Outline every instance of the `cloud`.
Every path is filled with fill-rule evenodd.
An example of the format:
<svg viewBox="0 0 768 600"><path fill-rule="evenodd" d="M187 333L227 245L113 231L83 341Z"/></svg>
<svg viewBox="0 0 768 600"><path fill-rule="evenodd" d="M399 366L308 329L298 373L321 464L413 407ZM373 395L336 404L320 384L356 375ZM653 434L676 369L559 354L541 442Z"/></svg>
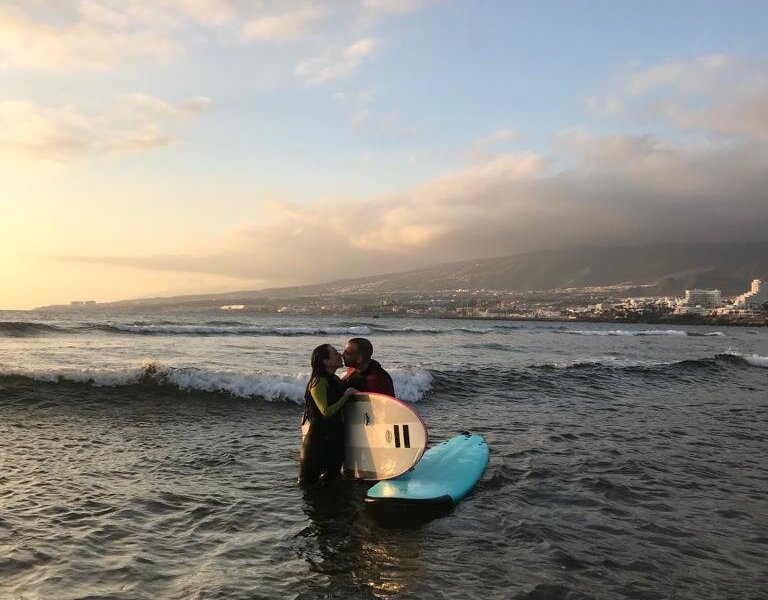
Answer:
<svg viewBox="0 0 768 600"><path fill-rule="evenodd" d="M311 85L319 84L349 76L357 70L366 58L372 55L380 44L375 38L368 37L359 40L344 48L335 48L324 51L322 55L299 63L294 70L295 75Z"/></svg>
<svg viewBox="0 0 768 600"><path fill-rule="evenodd" d="M443 0L362 0L361 6L368 15L382 17L407 14L418 11L427 6L437 4Z"/></svg>
<svg viewBox="0 0 768 600"><path fill-rule="evenodd" d="M522 139L522 135L520 131L514 128L506 127L497 129L482 139L478 142L483 145L493 145L495 144L513 141L518 141Z"/></svg>
<svg viewBox="0 0 768 600"><path fill-rule="evenodd" d="M244 25L243 34L246 39L256 40L275 41L297 40L306 35L312 30L312 26L329 16L329 10L321 7L309 6L277 15L268 15L257 17Z"/></svg>
<svg viewBox="0 0 768 600"><path fill-rule="evenodd" d="M194 255L139 257L96 257L88 260L148 269L213 273L282 284L314 282L394 271L480 256L497 256L538 249L583 245L636 244L676 241L732 241L765 239L768 221L763 192L768 184L768 146L759 142L683 146L652 136L595 136L573 131L561 133L553 155L501 155L428 181L408 192L373 197L361 202L342 198L323 198L304 204L271 201L265 204L253 223L230 233L215 250ZM573 166L558 170L564 155Z"/></svg>
<svg viewBox="0 0 768 600"><path fill-rule="evenodd" d="M665 63L649 68L632 71L628 75L626 85L626 91L630 94L637 96L651 92L660 88L674 88L675 92L692 93L705 93L710 94L718 91L718 81L728 77L734 70L739 68L739 61L733 57L722 55L701 56L691 61L678 61Z"/></svg>
<svg viewBox="0 0 768 600"><path fill-rule="evenodd" d="M190 39L216 44L221 43L295 42L307 56L296 65L296 76L311 83L319 83L352 74L374 50L378 44L372 31L382 20L417 11L434 1L370 0L350 0L346 2L326 2L319 0L267 0L257 3L234 0L157 0L153 2L124 2L120 0L38 0L34 2L16 3L0 0L0 68L55 71L110 71L125 63L151 60L160 63L172 61L183 55Z"/></svg>
<svg viewBox="0 0 768 600"><path fill-rule="evenodd" d="M217 274L278 284L304 283L403 270L449 261L551 248L585 245L648 244L667 242L724 242L765 240L768 223L765 192L768 187L768 140L765 135L762 96L765 84L764 63L716 57L687 63L674 62L625 74L623 85L616 89L622 115L635 110L673 130L670 135L617 133L599 136L581 128L564 129L554 137L549 152L513 154L504 150L504 143L516 140L516 130L501 126L483 139L488 151L465 166L422 183L409 190L355 200L341 197L308 199L305 203L271 201L262 203L260 212L208 250L192 254L140 257L93 256L83 260L147 269ZM354 109L369 109L376 97L371 91L359 95L338 93L335 98ZM680 136L678 128L693 128L708 135ZM367 56L365 43L346 55ZM681 112L669 112L674 104Z"/></svg>
<svg viewBox="0 0 768 600"><path fill-rule="evenodd" d="M43 20L54 12L63 15L78 15L82 19L88 21L100 21L122 26L130 25L137 27L155 27L159 30L167 30L182 26L188 22L208 27L217 27L231 23L240 18L241 10L236 0L156 0L150 3L146 2L115 0L36 0L30 3L30 10ZM35 6L39 9L36 13Z"/></svg>
<svg viewBox="0 0 768 600"><path fill-rule="evenodd" d="M476 141L470 149L470 154L476 162L481 162L490 160L502 150L511 146L511 145L522 141L524 136L518 129L506 126L498 128Z"/></svg>
<svg viewBox="0 0 768 600"><path fill-rule="evenodd" d="M235 4L227 0L161 0L158 4L161 8L169 12L176 12L186 15L190 18L194 19L197 23L210 26L218 26L229 23L238 17L238 10Z"/></svg>
<svg viewBox="0 0 768 600"><path fill-rule="evenodd" d="M176 58L181 50L179 44L168 36L151 29L131 29L128 16L92 2L84 4L84 12L75 19L54 25L37 16L16 7L0 6L0 68L48 70L108 70L118 63L130 59L150 59L163 62Z"/></svg>
<svg viewBox="0 0 768 600"><path fill-rule="evenodd" d="M333 97L349 111L349 124L355 131L387 138L404 138L411 137L418 133L419 128L407 120L399 109L383 109L378 105L378 95L374 90L368 89L355 93L336 92Z"/></svg>
<svg viewBox="0 0 768 600"><path fill-rule="evenodd" d="M183 119L195 116L205 111L212 105L212 101L206 97L193 97L176 104L170 103L153 96L139 93L135 93L123 96L118 105L125 111L140 119L153 118L160 118Z"/></svg>
<svg viewBox="0 0 768 600"><path fill-rule="evenodd" d="M211 100L201 97L193 98L174 104L141 93L118 97L109 108L87 112L73 105L51 107L25 101L0 101L0 152L4 157L25 160L49 160L63 162L82 157L145 151L168 145L179 139L172 133L175 124L199 114L210 106Z"/></svg>
<svg viewBox="0 0 768 600"><path fill-rule="evenodd" d="M751 60L725 55L710 55L687 61L672 61L644 69L634 68L625 73L613 90L605 94L594 96L587 101L588 107L599 113L612 116L636 114L682 130L724 136L733 136L750 139L768 139L768 60Z"/></svg>

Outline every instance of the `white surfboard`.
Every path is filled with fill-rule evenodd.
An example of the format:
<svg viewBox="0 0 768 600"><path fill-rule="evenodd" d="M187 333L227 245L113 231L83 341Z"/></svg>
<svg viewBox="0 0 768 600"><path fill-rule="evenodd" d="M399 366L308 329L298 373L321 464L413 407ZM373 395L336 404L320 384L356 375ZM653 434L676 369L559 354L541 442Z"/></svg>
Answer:
<svg viewBox="0 0 768 600"><path fill-rule="evenodd" d="M393 478L406 472L416 464L424 453L428 442L428 433L424 421L409 405L395 398L383 394L358 392L354 394L343 408L345 427L345 457L344 468L345 472L357 478L369 480L383 480Z"/></svg>

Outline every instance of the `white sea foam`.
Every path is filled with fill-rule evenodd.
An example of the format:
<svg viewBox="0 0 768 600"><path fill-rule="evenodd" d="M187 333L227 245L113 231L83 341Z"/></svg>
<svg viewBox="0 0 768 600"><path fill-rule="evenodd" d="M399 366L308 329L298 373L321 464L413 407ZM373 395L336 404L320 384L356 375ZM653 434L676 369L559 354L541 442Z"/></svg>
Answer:
<svg viewBox="0 0 768 600"><path fill-rule="evenodd" d="M121 369L62 368L56 369L39 369L20 367L10 367L6 365L0 365L0 376L20 376L43 382L51 382L66 381L78 383L88 383L97 387L104 387L135 384L140 381L144 368L139 366Z"/></svg>
<svg viewBox="0 0 768 600"><path fill-rule="evenodd" d="M193 335L267 335L286 336L309 335L368 335L372 332L368 326L316 327L279 327L239 325L164 325L111 325L115 329L126 333L145 334L170 334Z"/></svg>
<svg viewBox="0 0 768 600"><path fill-rule="evenodd" d="M753 353L751 354L744 354L734 351L730 350L724 353L726 355L735 357L740 359L751 365L759 367L768 368L768 357L758 355Z"/></svg>
<svg viewBox="0 0 768 600"><path fill-rule="evenodd" d="M62 381L89 384L98 387L111 387L142 384L169 385L185 391L198 391L224 393L241 398L259 397L269 401L284 400L302 403L309 373L286 374L242 372L169 366L159 363L148 362L140 366L112 369L82 369L70 368L46 369L12 368L0 364L0 376L21 376L44 382L57 382ZM396 370L391 371L397 397L413 403L421 399L431 387L431 374L427 371L406 369Z"/></svg>
<svg viewBox="0 0 768 600"><path fill-rule="evenodd" d="M721 332L690 333L682 330L566 330L565 332L577 335L594 336L678 336L682 337L689 336L721 336L725 335Z"/></svg>
<svg viewBox="0 0 768 600"><path fill-rule="evenodd" d="M768 368L768 357L762 356L755 354L750 354L748 355L744 355L743 357L745 361L754 366Z"/></svg>
<svg viewBox="0 0 768 600"><path fill-rule="evenodd" d="M395 393L398 398L410 402L415 402L422 399L432 386L432 376L429 371L424 370L394 369L389 371L394 383Z"/></svg>
<svg viewBox="0 0 768 600"><path fill-rule="evenodd" d="M308 373L294 374L243 373L192 368L183 368L168 366L156 363L147 363L141 366L118 369L83 369L65 368L49 370L0 367L0 375L8 376L12 375L23 376L37 381L50 382L65 381L79 383L87 383L97 387L109 387L147 383L161 385L171 385L181 390L190 391L222 392L241 398L260 397L270 401L277 400L290 400L298 403L302 402Z"/></svg>
<svg viewBox="0 0 768 600"><path fill-rule="evenodd" d="M602 366L619 368L646 367L656 367L674 364L674 361L665 361L643 360L609 356L601 356L597 357L591 357L563 362L547 363L543 365L535 365L533 367L555 369L572 369L582 367L598 367Z"/></svg>
<svg viewBox="0 0 768 600"><path fill-rule="evenodd" d="M175 385L180 389L214 392L224 392L240 398L261 397L267 400L289 400L299 403L303 401L304 391L308 374L285 375L277 374L245 374L234 372L201 370L197 369L168 369L167 381Z"/></svg>

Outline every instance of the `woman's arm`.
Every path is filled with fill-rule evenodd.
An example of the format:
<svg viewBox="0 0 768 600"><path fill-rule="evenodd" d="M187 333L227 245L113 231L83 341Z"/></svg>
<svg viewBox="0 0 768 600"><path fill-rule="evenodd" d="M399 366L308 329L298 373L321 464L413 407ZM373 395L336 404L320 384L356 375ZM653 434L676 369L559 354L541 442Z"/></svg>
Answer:
<svg viewBox="0 0 768 600"><path fill-rule="evenodd" d="M351 394L355 392L354 388L349 388L340 399L329 405L328 398L328 383L326 378L319 378L310 389L311 396L319 410L324 417L330 417L337 413L344 405Z"/></svg>

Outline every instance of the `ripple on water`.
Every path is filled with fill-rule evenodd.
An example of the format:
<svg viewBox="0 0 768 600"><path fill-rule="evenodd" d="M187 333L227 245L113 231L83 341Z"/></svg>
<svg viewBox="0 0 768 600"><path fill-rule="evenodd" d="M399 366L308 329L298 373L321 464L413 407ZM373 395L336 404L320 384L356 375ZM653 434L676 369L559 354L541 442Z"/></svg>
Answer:
<svg viewBox="0 0 768 600"><path fill-rule="evenodd" d="M157 386L108 388L2 378L0 453L4 460L0 481L0 597L58 598L66 588L72 597L157 598L513 598L534 599L759 598L764 593L762 574L768 539L761 530L768 473L765 467L765 371L739 362L705 359L721 350L699 353L702 346L719 344L717 338L666 336L659 340L599 336L588 341L612 346L599 356L662 353L668 365L646 368L600 365L560 368L556 364L576 364L596 353L585 351L584 336L562 336L540 327L526 336L540 348L491 349L486 358L500 357L500 364L434 373L431 391L416 403L436 442L464 428L483 433L489 441L492 460L478 486L461 504L440 514L378 517L361 503L366 488L345 480L307 491L295 485L300 406L165 390ZM410 333L403 352L422 352L425 364L446 364L445 349ZM264 356L245 338L240 349L251 360ZM455 333L456 345L478 344L478 337ZM140 344L162 344L163 336L143 337ZM510 345L509 338L496 339L491 332L482 341ZM224 351L210 341L208 351Z"/></svg>

